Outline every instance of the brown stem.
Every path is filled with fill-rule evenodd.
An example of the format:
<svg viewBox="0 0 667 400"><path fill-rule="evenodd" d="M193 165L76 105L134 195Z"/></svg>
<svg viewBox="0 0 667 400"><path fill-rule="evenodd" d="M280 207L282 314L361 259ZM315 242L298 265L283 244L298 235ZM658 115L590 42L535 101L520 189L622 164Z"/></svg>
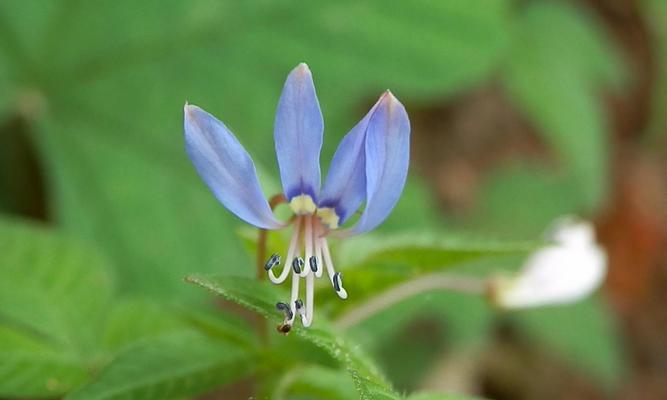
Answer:
<svg viewBox="0 0 667 400"><path fill-rule="evenodd" d="M257 280L261 280L265 279L264 263L266 262L266 250L268 234L268 231L264 229L259 229L258 235L257 248L256 271ZM288 202L283 194L277 194L269 199L269 204L272 210L279 205Z"/></svg>
<svg viewBox="0 0 667 400"><path fill-rule="evenodd" d="M261 281L265 279L266 273L264 269L264 264L266 261L266 251L268 235L268 231L264 229L259 229L257 245L256 274L257 279ZM268 344L268 336L267 323L266 319L261 316L258 316L257 325L261 342L265 345ZM272 210L280 204L288 202L283 194L277 194L269 199L269 204Z"/></svg>

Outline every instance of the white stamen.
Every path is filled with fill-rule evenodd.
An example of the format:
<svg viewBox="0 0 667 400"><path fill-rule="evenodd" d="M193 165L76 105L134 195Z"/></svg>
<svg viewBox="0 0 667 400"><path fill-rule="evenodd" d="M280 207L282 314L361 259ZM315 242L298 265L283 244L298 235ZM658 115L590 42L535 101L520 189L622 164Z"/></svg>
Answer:
<svg viewBox="0 0 667 400"><path fill-rule="evenodd" d="M272 269L268 271L269 278L271 282L275 284L279 284L285 281L289 273L292 268L291 264L295 255L297 251L298 240L300 235L301 218L297 218L294 224L294 229L290 243L288 248L288 252L283 267L283 269L279 277L276 277Z"/></svg>
<svg viewBox="0 0 667 400"><path fill-rule="evenodd" d="M314 284L315 274L309 274L306 278L306 314L305 319L302 319L304 327L308 327L312 324L313 320L314 308Z"/></svg>
<svg viewBox="0 0 667 400"><path fill-rule="evenodd" d="M297 300L295 303L295 306L298 314L301 316L302 324L306 325L306 321L305 308L301 300Z"/></svg>
<svg viewBox="0 0 667 400"><path fill-rule="evenodd" d="M309 215L307 215L303 217L304 219L304 223L305 227L304 232L304 242L305 260L308 264L311 256L312 256L313 250L312 236L313 234L313 218ZM305 277L309 275L311 271L309 265L302 269L300 276Z"/></svg>
<svg viewBox="0 0 667 400"><path fill-rule="evenodd" d="M323 263L322 252L321 239L320 237L322 234L321 224L318 222L316 222L316 228L314 234L315 256L318 263L318 268L314 275L318 278L321 278L323 274L323 269L322 265Z"/></svg>
<svg viewBox="0 0 667 400"><path fill-rule="evenodd" d="M290 303L290 308L292 311L292 318L287 321L287 324L292 325L297 312L295 303L298 298L299 288L299 282L301 278L296 273L292 273L292 286Z"/></svg>
<svg viewBox="0 0 667 400"><path fill-rule="evenodd" d="M327 238L319 238L320 245L322 249L325 263L330 280L333 287L335 288L334 280L335 272L333 264L326 239ZM339 290L335 291L341 299L347 299L348 295L345 289L339 284Z"/></svg>

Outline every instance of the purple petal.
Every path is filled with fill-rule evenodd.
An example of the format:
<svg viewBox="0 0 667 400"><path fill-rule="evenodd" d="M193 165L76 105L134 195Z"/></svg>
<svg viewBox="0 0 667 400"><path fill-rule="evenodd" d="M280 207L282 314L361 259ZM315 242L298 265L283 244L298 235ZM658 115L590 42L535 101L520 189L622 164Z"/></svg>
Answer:
<svg viewBox="0 0 667 400"><path fill-rule="evenodd" d="M284 192L289 202L293 197L303 194L310 195L315 202L320 188L320 171L319 158L322 145L323 127L323 119L315 91L311 73L307 65L302 63L292 70L285 83L277 108L274 133L275 146Z"/></svg>
<svg viewBox="0 0 667 400"><path fill-rule="evenodd" d="M365 144L366 198L365 209L356 225L351 229L350 233L356 234L370 231L383 222L394 208L402 192L406 181L409 163L410 126L408 117L404 107L388 90L380 99L368 123Z"/></svg>
<svg viewBox="0 0 667 400"><path fill-rule="evenodd" d="M342 140L332 160L321 195L321 200L318 206L331 208L335 210L336 216L340 219L337 223L342 224L359 208L366 195L365 146L366 134L371 117L380 102L379 100L365 116Z"/></svg>
<svg viewBox="0 0 667 400"><path fill-rule="evenodd" d="M263 194L258 180L254 163L244 148L222 122L200 108L196 106L186 104L184 108L184 127L186 151L200 176L221 203L240 218L248 223L260 228L269 229L279 229L284 225L276 220Z"/></svg>

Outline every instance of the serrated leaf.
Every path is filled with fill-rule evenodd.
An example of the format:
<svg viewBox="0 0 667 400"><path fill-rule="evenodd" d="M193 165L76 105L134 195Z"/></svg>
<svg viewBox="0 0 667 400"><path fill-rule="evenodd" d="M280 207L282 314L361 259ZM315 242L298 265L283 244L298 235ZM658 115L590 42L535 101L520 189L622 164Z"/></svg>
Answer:
<svg viewBox="0 0 667 400"><path fill-rule="evenodd" d="M139 343L119 355L90 383L65 398L69 400L153 399L168 399L196 395L244 376L252 369L252 363L247 354L227 343L211 339L191 331L185 331Z"/></svg>
<svg viewBox="0 0 667 400"><path fill-rule="evenodd" d="M607 310L599 299L590 299L566 306L546 307L516 312L511 319L531 337L538 342L549 346L554 352L565 360L582 369L608 386L614 386L624 371L624 362L619 341L619 333Z"/></svg>
<svg viewBox="0 0 667 400"><path fill-rule="evenodd" d="M320 313L310 328L294 327L292 333L324 350L344 367L352 377L361 399L390 398L397 398L396 394L375 366L359 348L350 344L337 332L330 325ZM191 276L187 280L229 300L247 308L271 320L279 319L280 315L275 309L276 302L287 297L287 294L266 282L261 282L247 278L228 276L209 277Z"/></svg>
<svg viewBox="0 0 667 400"><path fill-rule="evenodd" d="M413 267L423 273L450 267L480 258L511 254L524 254L536 248L540 243L525 241L507 241L450 233L435 233L407 232L393 235L367 235L348 241L343 241L339 249L340 256L346 268L357 268L364 265L387 264L403 267Z"/></svg>
<svg viewBox="0 0 667 400"><path fill-rule="evenodd" d="M427 274L446 270L480 260L524 255L538 246L539 242L513 242L461 236L417 232L391 235L369 235L342 242L336 254L340 256L333 261L344 273L345 286L348 293L355 293L355 299L360 300L401 281Z"/></svg>
<svg viewBox="0 0 667 400"><path fill-rule="evenodd" d="M103 320L111 302L112 285L111 278L104 260L93 250L76 241L62 237L42 226L16 220L0 219L0 326L5 337L0 342L0 396L56 396L65 392L80 382L87 373L87 369L95 365L100 355L99 347Z"/></svg>
<svg viewBox="0 0 667 400"><path fill-rule="evenodd" d="M351 377L343 371L317 365L305 365L293 369L287 372L280 381L271 397L276 400L280 400L306 397L311 398L315 395L318 399L327 400L346 400L354 398L356 394L355 388Z"/></svg>

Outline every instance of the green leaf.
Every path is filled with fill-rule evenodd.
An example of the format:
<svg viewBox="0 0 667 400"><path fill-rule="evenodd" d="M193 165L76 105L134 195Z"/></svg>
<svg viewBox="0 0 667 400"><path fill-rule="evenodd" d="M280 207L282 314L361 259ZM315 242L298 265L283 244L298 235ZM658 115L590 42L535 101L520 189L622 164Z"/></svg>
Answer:
<svg viewBox="0 0 667 400"><path fill-rule="evenodd" d="M35 133L54 198L52 206L59 222L69 231L98 243L115 262L121 291L172 299L197 299L196 293L180 286L180 277L192 272L211 273L215 271L250 275L253 269L232 231L240 223L219 205L196 175L183 152L181 108L186 99L202 106L226 121L257 160L274 160L270 139L276 102L286 73L300 61L307 61L314 72L328 128L322 160L326 164L335 150L335 144L363 115L363 105L370 102L389 86L403 99L418 101L452 95L485 79L499 61L508 42L506 31L509 1L473 0L463 3L426 0L416 4L386 5L384 1L302 2L217 2L208 0L135 2L130 0L69 3L55 2L38 6L19 0L7 0L0 3L0 59L7 58L22 74L11 84L31 89L43 97L49 114L33 114Z"/></svg>
<svg viewBox="0 0 667 400"><path fill-rule="evenodd" d="M153 338L176 331L182 330L187 326L185 322L179 319L175 313L163 304L152 301L139 299L126 299L116 302L106 322L106 327L103 339L104 348L114 352L143 339Z"/></svg>
<svg viewBox="0 0 667 400"><path fill-rule="evenodd" d="M112 282L105 262L95 251L72 239L60 237L57 233L39 225L12 219L0 219L0 337L0 397L10 396L39 397L60 395L80 383L87 373L88 368L96 364L100 356L99 347L102 325L111 300Z"/></svg>
<svg viewBox="0 0 667 400"><path fill-rule="evenodd" d="M218 338L226 342L233 344L239 348L243 348L251 351L258 347L259 341L257 336L247 320L229 313L222 312L218 309L201 309L183 308L179 310L179 318L196 330L213 338Z"/></svg>
<svg viewBox="0 0 667 400"><path fill-rule="evenodd" d="M398 397L375 366L360 349L351 345L338 333L329 324L320 313L310 328L294 327L292 331L294 335L313 344L327 352L331 357L339 362L350 374L362 399L386 398L391 400ZM187 280L229 300L247 308L271 320L278 320L281 316L275 309L276 302L287 297L287 294L266 282L260 282L252 279L230 276L208 277L191 276Z"/></svg>
<svg viewBox="0 0 667 400"><path fill-rule="evenodd" d="M0 59L0 119L0 123L4 122L5 115L6 109L11 102L13 93L12 83L9 79L9 75L8 66Z"/></svg>
<svg viewBox="0 0 667 400"><path fill-rule="evenodd" d="M5 397L35 398L57 396L70 390L84 380L87 373L85 363L75 355L54 345L43 337L0 325L0 396Z"/></svg>
<svg viewBox="0 0 667 400"><path fill-rule="evenodd" d="M601 102L596 94L600 86L618 83L622 77L620 62L603 33L600 25L591 17L565 2L538 1L528 4L519 17L514 34L513 50L509 55L504 77L504 83L515 102L538 126L538 131L550 145L555 148L571 179L576 183L582 198L581 206L589 209L595 207L606 193L607 157L608 152L607 131Z"/></svg>
<svg viewBox="0 0 667 400"><path fill-rule="evenodd" d="M218 340L214 340L190 331L183 331L174 334L139 343L119 355L90 383L65 398L69 400L83 399L87 400L134 399L169 399L200 394L217 386L226 384L247 374L252 368L252 363L247 354L231 345Z"/></svg>
<svg viewBox="0 0 667 400"><path fill-rule="evenodd" d="M408 400L483 400L478 397L469 396L465 395L451 395L437 394L421 393L417 393L419 394L414 394L408 397Z"/></svg>
<svg viewBox="0 0 667 400"><path fill-rule="evenodd" d="M556 175L545 169L527 165L516 165L499 169L490 175L480 194L478 203L471 213L472 217L466 226L468 230L483 232L488 235L501 236L507 239L516 238L536 237L542 234L557 218L577 212L583 201L576 183L566 177ZM517 207L517 204L526 204L529 198L530 206Z"/></svg>
<svg viewBox="0 0 667 400"><path fill-rule="evenodd" d="M277 400L290 399L311 398L315 397L319 399L328 400L345 400L354 398L356 394L355 388L351 377L343 371L317 365L306 365L290 369L280 380L271 398Z"/></svg>
<svg viewBox="0 0 667 400"><path fill-rule="evenodd" d="M664 112L667 107L667 27L663 22L667 17L667 3L660 0L646 0L641 2L642 6L641 8L645 20L648 21L651 30L654 47L657 57L655 71L657 74L656 81L652 88L655 94L652 95L653 99L651 107L651 114L647 130L648 138L654 138L667 135L667 116Z"/></svg>
<svg viewBox="0 0 667 400"><path fill-rule="evenodd" d="M343 242L337 252L334 262L344 273L346 290L350 293L354 293L357 300L370 296L378 291L404 280L465 265L474 261L496 259L502 259L503 257L524 255L537 246L538 242L510 242L448 234L420 233L416 232L390 235L368 235Z"/></svg>
<svg viewBox="0 0 667 400"><path fill-rule="evenodd" d="M8 322L34 331L81 356L88 355L98 347L102 322L110 302L113 289L112 281L106 262L96 251L68 238L63 238L41 226L13 220L0 219L0 315Z"/></svg>
<svg viewBox="0 0 667 400"><path fill-rule="evenodd" d="M536 248L539 243L526 241L520 242L512 242L451 233L432 233L406 232L401 234L383 235L369 235L342 242L339 249L339 255L345 268L355 269L365 265L388 264L398 267L411 267L420 272L430 272L443 269L481 258L512 254L524 254Z"/></svg>
<svg viewBox="0 0 667 400"><path fill-rule="evenodd" d="M567 361L587 372L609 386L615 385L624 371L624 363L619 334L609 312L603 304L595 298L566 306L540 308L517 312L512 316L515 323L538 342L548 345L554 352L562 357Z"/></svg>
<svg viewBox="0 0 667 400"><path fill-rule="evenodd" d="M392 382L400 391L414 390L425 373L431 368L434 361L443 354L450 352L458 352L484 343L492 332L493 324L492 313L483 297L440 290L423 293L394 305L349 328L346 332L351 338L360 343L373 355ZM354 307L350 307L350 312L354 312Z"/></svg>

